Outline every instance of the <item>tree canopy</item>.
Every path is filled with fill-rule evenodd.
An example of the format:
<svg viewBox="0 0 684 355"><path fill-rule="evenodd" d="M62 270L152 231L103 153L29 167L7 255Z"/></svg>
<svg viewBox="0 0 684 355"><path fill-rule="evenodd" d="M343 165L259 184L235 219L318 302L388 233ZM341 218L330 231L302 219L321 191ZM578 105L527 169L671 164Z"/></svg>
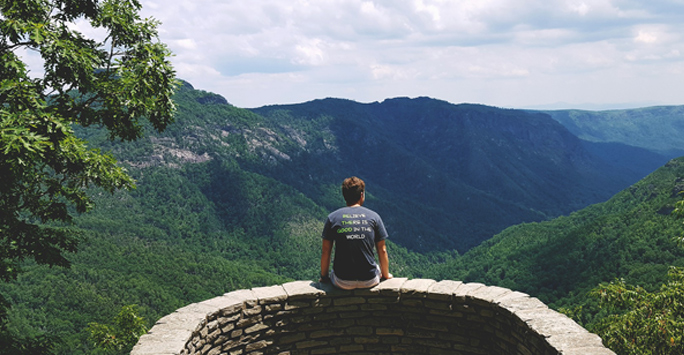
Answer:
<svg viewBox="0 0 684 355"><path fill-rule="evenodd" d="M116 189L134 187L134 181L110 154L88 147L87 142L74 136L73 125L104 127L112 140L133 140L142 136L145 126L150 125L157 130L163 130L173 119L174 105L171 99L175 85L175 73L169 61L170 51L157 37L158 21L139 17L140 3L135 0L0 0L0 182L0 279L7 281L16 278L21 260L32 259L41 264L64 266L70 265L63 253L76 250L79 237L68 227L73 215L87 211L92 203L85 189L98 186L111 193ZM103 38L89 38L76 29L89 26L97 33L104 33ZM29 64L26 59L39 57L42 69Z"/></svg>

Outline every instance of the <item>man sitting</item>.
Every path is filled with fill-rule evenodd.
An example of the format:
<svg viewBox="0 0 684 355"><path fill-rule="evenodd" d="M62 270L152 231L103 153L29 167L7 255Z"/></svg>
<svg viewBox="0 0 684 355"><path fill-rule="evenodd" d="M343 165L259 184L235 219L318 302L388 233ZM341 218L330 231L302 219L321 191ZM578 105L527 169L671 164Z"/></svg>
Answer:
<svg viewBox="0 0 684 355"><path fill-rule="evenodd" d="M351 177L344 180L342 187L342 192L347 206L332 212L328 217L322 233L321 282L331 281L336 287L349 290L357 288L368 288L377 285L381 279L390 279L388 255L385 244L385 240L388 236L380 216L375 212L362 206L365 200L365 183L357 177ZM333 264L333 270L329 272L330 262L333 245L335 245L335 258ZM375 261L373 247L378 251L379 267Z"/></svg>

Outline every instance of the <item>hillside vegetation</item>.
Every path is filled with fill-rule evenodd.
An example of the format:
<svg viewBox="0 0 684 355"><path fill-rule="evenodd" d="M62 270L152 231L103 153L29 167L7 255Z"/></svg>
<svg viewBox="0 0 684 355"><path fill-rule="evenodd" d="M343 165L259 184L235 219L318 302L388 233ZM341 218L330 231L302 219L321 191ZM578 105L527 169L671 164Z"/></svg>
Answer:
<svg viewBox="0 0 684 355"><path fill-rule="evenodd" d="M553 306L570 308L585 305L588 313L581 315L586 322L593 323L595 301L586 294L600 283L623 277L627 282L652 290L656 289L666 278L668 266L684 266L684 252L672 240L682 232L682 223L670 215L684 188L684 158L677 158L652 174L607 201L550 221L523 224L511 227L458 258L436 266L428 274L437 279L452 279L482 282L489 285L498 285L534 295Z"/></svg>

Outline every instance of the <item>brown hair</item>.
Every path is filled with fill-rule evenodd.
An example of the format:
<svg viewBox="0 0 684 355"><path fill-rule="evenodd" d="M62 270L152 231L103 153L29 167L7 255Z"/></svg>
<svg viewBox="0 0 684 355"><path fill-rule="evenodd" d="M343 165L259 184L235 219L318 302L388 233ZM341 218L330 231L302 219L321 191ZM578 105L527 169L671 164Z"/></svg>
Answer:
<svg viewBox="0 0 684 355"><path fill-rule="evenodd" d="M360 201L362 193L364 193L365 189L365 185L364 181L357 177L353 176L344 180L342 184L342 193L344 197L346 204L350 206L355 204Z"/></svg>

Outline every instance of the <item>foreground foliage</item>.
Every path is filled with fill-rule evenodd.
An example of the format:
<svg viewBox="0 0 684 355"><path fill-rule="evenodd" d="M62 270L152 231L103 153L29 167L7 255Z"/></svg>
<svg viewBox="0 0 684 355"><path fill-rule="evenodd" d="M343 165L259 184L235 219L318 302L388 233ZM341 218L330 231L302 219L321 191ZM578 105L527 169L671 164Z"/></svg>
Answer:
<svg viewBox="0 0 684 355"><path fill-rule="evenodd" d="M641 287L628 285L624 280L617 280L609 284L603 284L591 293L600 300L601 306L615 313L604 318L591 329L602 337L606 345L619 354L630 355L670 354L675 355L684 353L684 269L672 267L668 273L668 282L662 285L658 291L650 292Z"/></svg>
<svg viewBox="0 0 684 355"><path fill-rule="evenodd" d="M138 315L137 305L125 305L119 312L112 322L112 324L101 324L96 322L90 323L87 330L90 332L90 339L94 342L95 346L106 351L116 351L131 348L138 340L140 336L146 333L148 329L145 320Z"/></svg>
<svg viewBox="0 0 684 355"><path fill-rule="evenodd" d="M157 129L162 130L171 122L174 107L171 98L174 82L174 73L167 59L169 52L163 44L156 42L156 21L139 19L140 4L136 1L59 1L35 0L31 1L1 0L0 5L2 20L0 24L0 166L0 210L0 279L6 281L16 278L20 261L30 257L42 264L65 266L69 264L62 251L75 252L79 240L73 231L58 224L45 225L50 222L71 222L73 213L86 212L92 206L85 188L97 186L109 192L133 186L133 181L110 155L88 147L87 142L76 137L72 128L72 124L105 126L112 139L132 140L141 137L144 117ZM107 36L99 41L85 37L68 25L82 18L94 28L105 30ZM44 75L38 79L30 75L31 69L21 58L31 56L30 52L39 53L43 64Z"/></svg>
<svg viewBox="0 0 684 355"><path fill-rule="evenodd" d="M170 53L165 45L157 40L157 21L139 18L140 3L135 0L0 0L0 182L0 281L8 282L17 278L25 261L52 266L69 266L70 262L64 254L76 251L84 235L71 225L74 215L88 211L93 206L88 188L96 187L108 193L134 186L133 180L111 155L89 147L86 141L76 136L74 125L104 127L110 139L133 140L141 137L145 124L161 131L173 120L174 106L171 98L175 85L175 75L168 59ZM16 333L11 346L2 346L4 352L13 347L23 351L37 353L39 349L28 344L41 344L33 339L22 344L24 334ZM0 331L6 331L5 308L10 304L0 295ZM74 28L85 26L103 34L101 38L89 38ZM42 63L42 69L32 65L27 62Z"/></svg>

